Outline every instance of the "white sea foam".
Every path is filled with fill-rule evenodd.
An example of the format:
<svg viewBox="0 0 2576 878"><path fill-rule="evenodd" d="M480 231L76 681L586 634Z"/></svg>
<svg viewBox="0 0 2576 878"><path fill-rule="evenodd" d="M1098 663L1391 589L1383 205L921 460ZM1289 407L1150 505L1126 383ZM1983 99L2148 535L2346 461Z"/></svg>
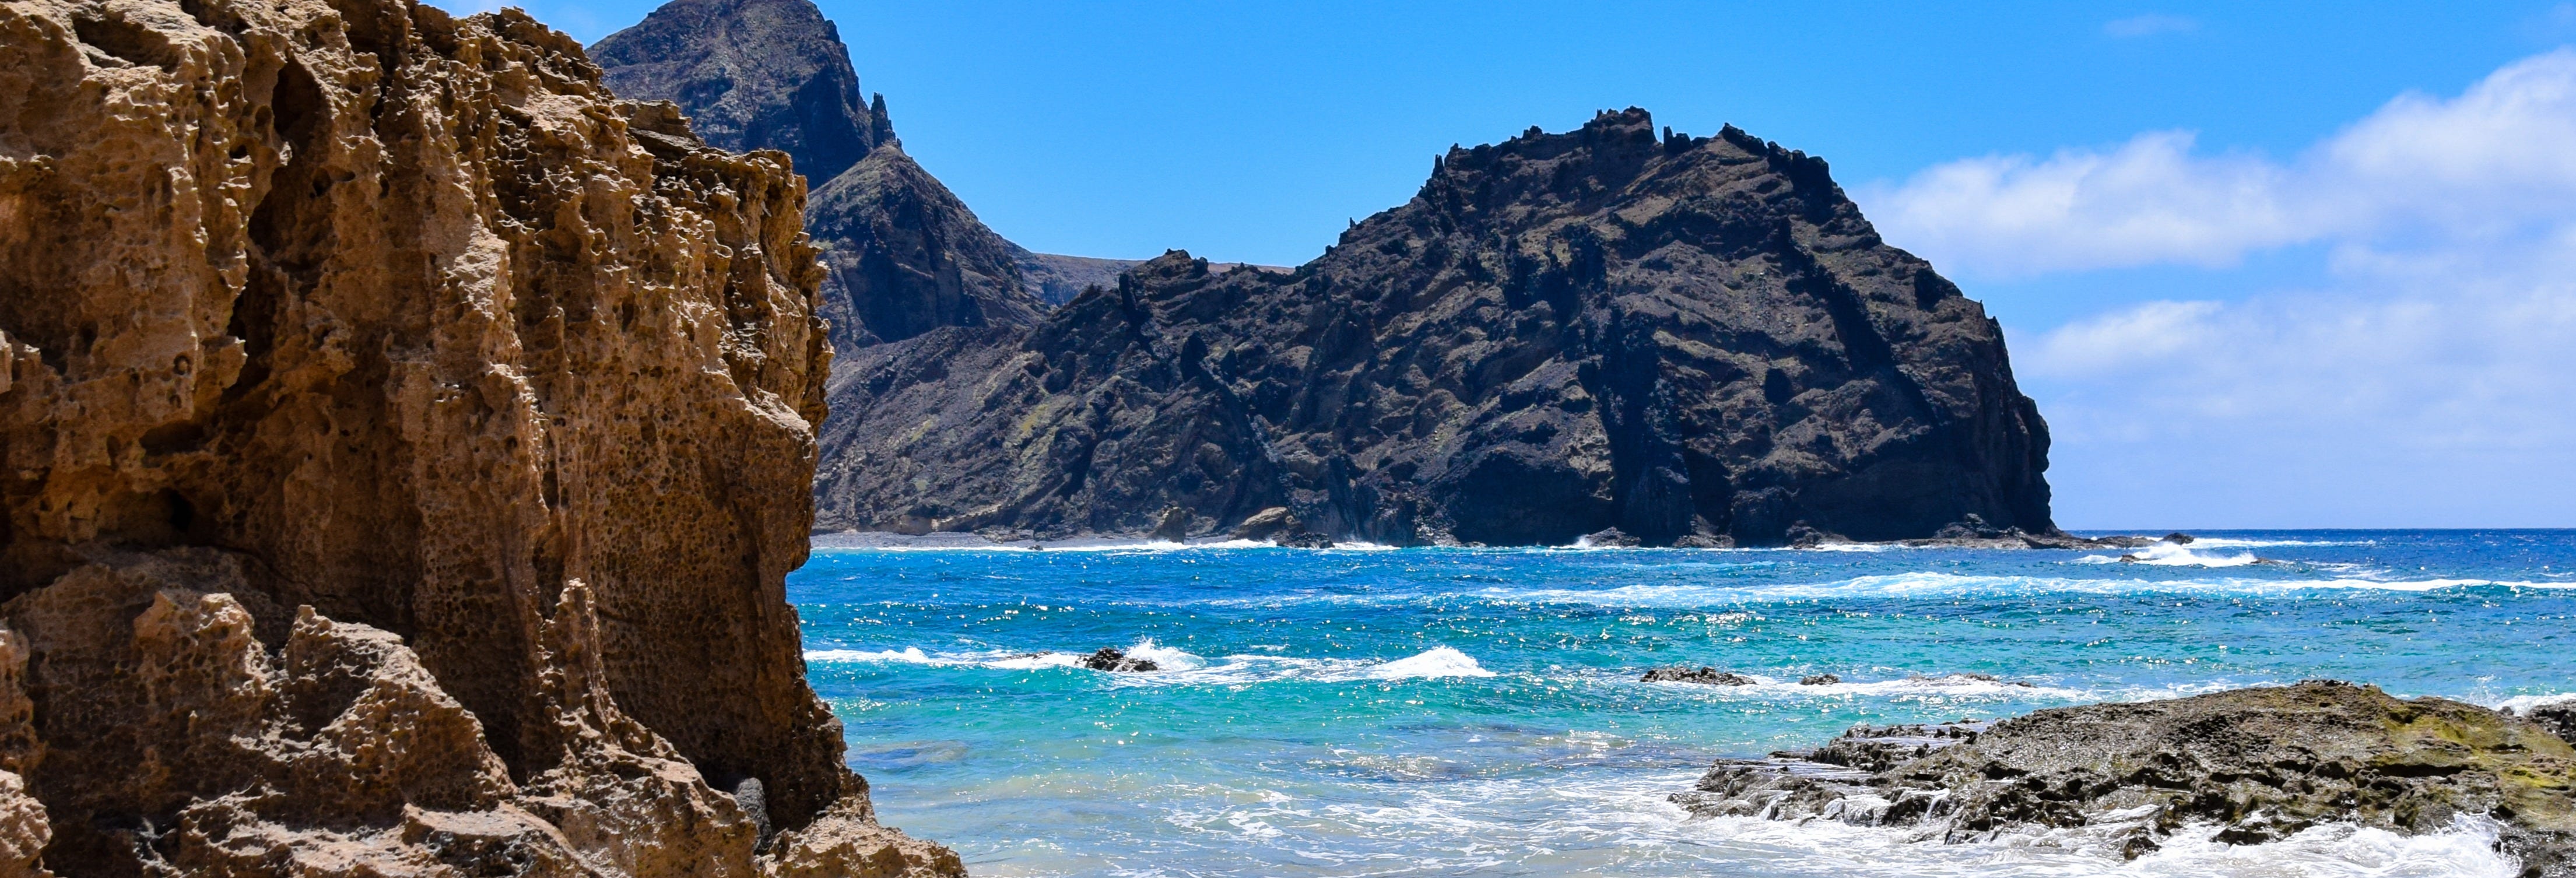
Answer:
<svg viewBox="0 0 2576 878"><path fill-rule="evenodd" d="M2270 579L2239 577L2178 580L1967 575L1938 572L1909 572L1819 582L1705 585L1635 585L1596 589L1494 587L1470 593L1497 601L1582 604L1627 608L1692 609L1751 601L1833 598L1934 598L2061 593L2102 594L2165 593L2194 594L2273 594L2315 590L2372 590L2418 592L2465 587L2576 588L2576 582L2459 579L2387 580L2355 577L2330 579ZM1358 600L1359 596L1332 596L1337 599ZM1383 602L1394 597L1367 598Z"/></svg>
<svg viewBox="0 0 2576 878"><path fill-rule="evenodd" d="M2561 693L2557 694L2513 696L2492 702L2487 706L2499 710L2508 711L2519 715L2526 714L2534 708L2571 702L2576 702L2576 693Z"/></svg>
<svg viewBox="0 0 2576 878"><path fill-rule="evenodd" d="M2317 826L2277 842L2239 846L2217 842L2215 826L2189 825L2164 838L2160 849L2126 861L2110 833L2097 827L2003 833L1986 840L1949 843L1929 829L1856 826L1830 820L1793 822L1741 817L1694 818L1666 799L1672 791L1688 789L1698 772L1576 769L1497 777L1462 771L1440 755L1336 751L1333 758L1373 778L1399 781L1333 794L1279 783L1266 774L1251 785L1176 783L1121 794L1157 812L1149 825L1103 825L1111 846L1075 855L1099 860L1057 859L1067 852L1029 851L1034 859L1010 858L1008 874L1393 874L1610 874L1634 876L1755 875L1819 878L2399 878L2503 878L2519 871L2515 862L2492 849L2498 827L2491 821L2463 818L2444 830L2412 836L2348 825ZM1091 797L1095 788L1085 783L1064 795Z"/></svg>
<svg viewBox="0 0 2576 878"><path fill-rule="evenodd" d="M2370 540L2337 541L2329 540L2259 539L2216 537L2196 537L2188 546L2195 548L2250 548L2283 547L2348 546L2377 545L2376 541Z"/></svg>
<svg viewBox="0 0 2576 878"><path fill-rule="evenodd" d="M2232 567L2256 564L2259 559L2250 553L2223 556L2199 554L2193 547L2161 542L2116 556L2104 555L2088 555L2078 559L2078 563L2102 564L2107 563L2135 563L2162 566Z"/></svg>
<svg viewBox="0 0 2576 878"><path fill-rule="evenodd" d="M1411 656L1386 661L1251 654L1228 655L1212 659L1160 645L1149 638L1123 650L1128 657L1153 661L1159 668L1151 672L1124 672L1107 676L1112 685L1243 685L1287 681L1345 682L1349 681L1496 677L1474 658L1449 646L1435 647ZM1084 653L1055 651L1033 653L990 650L929 652L915 646L896 650L817 649L804 652L809 663L896 664L1026 671L1080 668Z"/></svg>
<svg viewBox="0 0 2576 878"><path fill-rule="evenodd" d="M804 651L807 662L852 664L867 663L888 663L933 666L966 666L1016 670L1078 667L1082 655L1064 652L1018 653L991 651L927 653L918 647L907 647L900 650L821 649Z"/></svg>
<svg viewBox="0 0 2576 878"><path fill-rule="evenodd" d="M954 663L936 659L925 653L917 647L908 647L902 650L866 650L836 649L806 650L803 657L810 662L857 663L878 663L891 662L930 665Z"/></svg>
<svg viewBox="0 0 2576 878"><path fill-rule="evenodd" d="M1184 671L1204 667L1207 663L1205 659L1180 649L1157 645L1152 638L1146 638L1122 651L1128 658L1149 661L1157 665L1159 669L1169 671Z"/></svg>
<svg viewBox="0 0 2576 878"><path fill-rule="evenodd" d="M1716 698L1770 700L1785 698L1825 698L1853 696L1910 700L1920 696L2011 698L2101 699L2103 693L2007 679L1985 679L1965 674L1927 675L1882 680L1803 684L1793 679L1745 673L1755 683L1741 686L1713 686L1705 684L1668 681L1646 684L1661 687L1675 687ZM1622 670L1620 678L1634 681L1634 677Z"/></svg>
<svg viewBox="0 0 2576 878"><path fill-rule="evenodd" d="M1765 848L1792 856L1803 865L1782 874L1892 876L1990 876L2069 878L2168 876L2198 878L2503 878L2519 873L2519 863L2494 849L2497 825L2482 818L2460 818L2447 830L2411 835L2338 823L2313 827L2281 840L2257 845L2231 845L2216 840L2218 826L2187 824L2162 840L2160 849L2124 862L2113 834L2098 827L2015 830L1978 842L1946 843L1918 831L1856 827L1824 820L1800 824L1749 818L1721 818L1698 824L1725 847Z"/></svg>
<svg viewBox="0 0 2576 878"><path fill-rule="evenodd" d="M1440 646L1413 656L1376 665L1367 672L1369 676L1380 679L1434 678L1447 677L1494 677L1494 673L1481 667L1477 660L1451 647Z"/></svg>

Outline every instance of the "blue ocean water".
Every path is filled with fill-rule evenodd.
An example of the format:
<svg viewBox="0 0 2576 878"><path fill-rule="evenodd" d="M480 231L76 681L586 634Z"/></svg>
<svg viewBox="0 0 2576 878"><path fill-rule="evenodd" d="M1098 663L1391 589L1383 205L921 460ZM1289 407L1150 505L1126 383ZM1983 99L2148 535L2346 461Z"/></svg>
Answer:
<svg viewBox="0 0 2576 878"><path fill-rule="evenodd" d="M1690 820L1664 797L1687 788L1712 758L1815 745L1855 723L2007 717L2041 707L2164 697L2320 677L2370 682L2396 693L2519 706L2576 688L2576 531L2222 532L2134 553L1841 547L1817 550L1101 548L1085 550L818 550L788 584L803 619L810 679L844 722L853 766L869 778L884 822L957 847L976 875L1193 876L1418 875L2509 875L2476 822L2428 837L2328 826L2276 844L2234 848L2186 835L2152 856L2128 863L2074 835L2026 834L1970 845L1918 839L1896 830L1732 819ZM1647 668L1705 665L1761 679L1745 688L1637 682ZM1116 645L1164 664L1161 672L1116 675L1072 667L1074 654ZM1800 677L1831 673L1844 683L1801 686Z"/></svg>

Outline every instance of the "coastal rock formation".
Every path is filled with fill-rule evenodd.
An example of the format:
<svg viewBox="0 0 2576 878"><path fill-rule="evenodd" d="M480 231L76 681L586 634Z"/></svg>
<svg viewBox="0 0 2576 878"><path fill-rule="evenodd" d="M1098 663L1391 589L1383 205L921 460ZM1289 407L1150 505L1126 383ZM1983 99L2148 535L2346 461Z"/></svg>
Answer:
<svg viewBox="0 0 2576 878"><path fill-rule="evenodd" d="M404 0L0 1L0 755L0 872L93 875L809 874L820 863L872 863L866 874L963 874L954 855L875 824L863 782L843 765L840 725L804 683L798 628L782 580L807 554L809 480L830 352L813 309L822 273L801 234L802 188L776 152L742 156L704 147L672 106L615 101L577 43L513 10L462 19Z"/></svg>
<svg viewBox="0 0 2576 878"><path fill-rule="evenodd" d="M1110 647L1104 647L1085 657L1079 662L1082 667L1092 670L1108 672L1147 672L1160 670L1159 665L1149 659L1130 657L1121 650Z"/></svg>
<svg viewBox="0 0 2576 878"><path fill-rule="evenodd" d="M1654 668L1642 675L1640 682L1675 682L1723 686L1740 686L1755 685L1758 681L1740 674L1718 671L1711 667L1702 666L1698 668L1680 667Z"/></svg>
<svg viewBox="0 0 2576 878"><path fill-rule="evenodd" d="M1884 244L1816 159L1729 128L1716 137L1658 136L1644 110L1604 113L1578 130L1447 152L1411 202L1354 225L1327 254L1291 272L1222 272L1179 252L1134 267L1113 288L1074 299L1031 327L942 327L898 348L851 352L836 373L816 493L821 527L908 532L971 530L1014 537L1228 533L1251 518L1285 508L1279 531L1388 543L1562 544L1611 529L1647 545L1781 544L1816 538L1879 540L1931 537L1951 525L2049 535L2045 425L2014 383L1998 325L1921 260Z"/></svg>
<svg viewBox="0 0 2576 878"><path fill-rule="evenodd" d="M2576 701L2561 701L2534 707L2526 713L2528 717L2564 739L2576 742Z"/></svg>
<svg viewBox="0 0 2576 878"><path fill-rule="evenodd" d="M2129 857L2139 856L2188 823L2216 825L2218 840L2236 845L2276 840L2321 823L2346 822L2407 832L2446 830L2457 816L2490 816L2506 825L2499 846L2524 860L2527 875L2576 875L2576 749L2537 724L2472 705L2435 698L2400 700L2371 687L2313 680L2293 686L2244 689L2173 700L2051 709L1993 724L1859 728L1813 752L1781 752L1766 760L1720 760L1679 803L1697 814L1922 827L1926 838L1972 840L2031 830L2062 830Z"/></svg>
<svg viewBox="0 0 2576 878"><path fill-rule="evenodd" d="M1024 258L1038 257L992 233L959 199L903 152L889 120L883 95L862 105L859 83L837 29L809 0L672 0L634 26L604 38L591 49L611 89L630 100L669 100L679 105L709 144L739 152L772 148L788 152L814 194L807 208L808 229L828 271L820 313L831 322L833 344L842 351L911 338L938 327L1029 326L1045 308L1021 273Z"/></svg>

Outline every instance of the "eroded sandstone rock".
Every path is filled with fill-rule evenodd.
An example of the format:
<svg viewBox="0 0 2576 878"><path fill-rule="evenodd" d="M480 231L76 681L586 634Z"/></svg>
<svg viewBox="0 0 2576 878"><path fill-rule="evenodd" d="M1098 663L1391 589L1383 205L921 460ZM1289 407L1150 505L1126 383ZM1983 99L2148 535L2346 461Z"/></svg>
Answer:
<svg viewBox="0 0 2576 878"><path fill-rule="evenodd" d="M0 629L0 867L43 865L67 874L753 874L788 861L756 854L761 824L726 792L758 779L773 825L807 839L893 839L869 819L864 784L842 765L839 725L808 688L782 576L805 558L810 475L830 353L813 305L823 275L801 233L802 188L779 154L734 155L703 146L673 107L614 100L576 42L514 11L462 19L402 0L0 0ZM864 848L899 872L955 874L955 860L911 841Z"/></svg>

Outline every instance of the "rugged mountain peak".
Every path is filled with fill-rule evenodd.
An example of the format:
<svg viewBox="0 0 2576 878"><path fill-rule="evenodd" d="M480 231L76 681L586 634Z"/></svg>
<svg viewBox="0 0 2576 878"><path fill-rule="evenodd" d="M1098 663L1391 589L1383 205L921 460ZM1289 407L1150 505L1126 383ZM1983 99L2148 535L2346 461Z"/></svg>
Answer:
<svg viewBox="0 0 2576 878"><path fill-rule="evenodd" d="M900 148L882 94L863 104L847 46L810 0L672 0L637 25L604 39L591 50L609 86L631 100L669 100L683 107L708 142L733 150L777 149L789 152L813 195L807 210L809 230L828 270L821 311L832 325L832 343L842 351L907 339L939 327L1020 326L1034 322L1047 306L1021 270L1023 250L998 236Z"/></svg>
<svg viewBox="0 0 2576 878"><path fill-rule="evenodd" d="M641 23L608 36L590 48L590 57L605 70L604 82L621 97L677 102L706 143L728 150L778 149L791 155L795 170L816 187L847 169L892 137L881 94L872 106L861 99L860 83L836 28L810 0L674 0L653 11Z"/></svg>
<svg viewBox="0 0 2576 878"><path fill-rule="evenodd" d="M2049 533L2045 425L2014 385L1998 326L1920 259L1885 245L1816 159L1727 127L1717 137L1659 136L1645 111L1603 112L1570 133L1538 132L1444 154L1414 200L1353 225L1325 255L1290 273L1218 272L1176 253L1131 269L1114 288L1076 298L1002 348L991 333L850 359L836 376L834 404L849 420L827 426L817 497L821 525L878 529L978 529L1028 535L1219 533L1256 521L1381 542L1561 543L1610 528L1647 543L1773 543L1835 535L1866 539L1920 538L1968 520Z"/></svg>
<svg viewBox="0 0 2576 878"><path fill-rule="evenodd" d="M823 250L823 261L829 272L823 314L833 323L835 345L844 350L907 339L943 326L1024 326L1036 322L1046 305L1030 293L1015 255L1022 251L987 228L962 201L889 140L859 163L816 188L807 211L808 233Z"/></svg>

